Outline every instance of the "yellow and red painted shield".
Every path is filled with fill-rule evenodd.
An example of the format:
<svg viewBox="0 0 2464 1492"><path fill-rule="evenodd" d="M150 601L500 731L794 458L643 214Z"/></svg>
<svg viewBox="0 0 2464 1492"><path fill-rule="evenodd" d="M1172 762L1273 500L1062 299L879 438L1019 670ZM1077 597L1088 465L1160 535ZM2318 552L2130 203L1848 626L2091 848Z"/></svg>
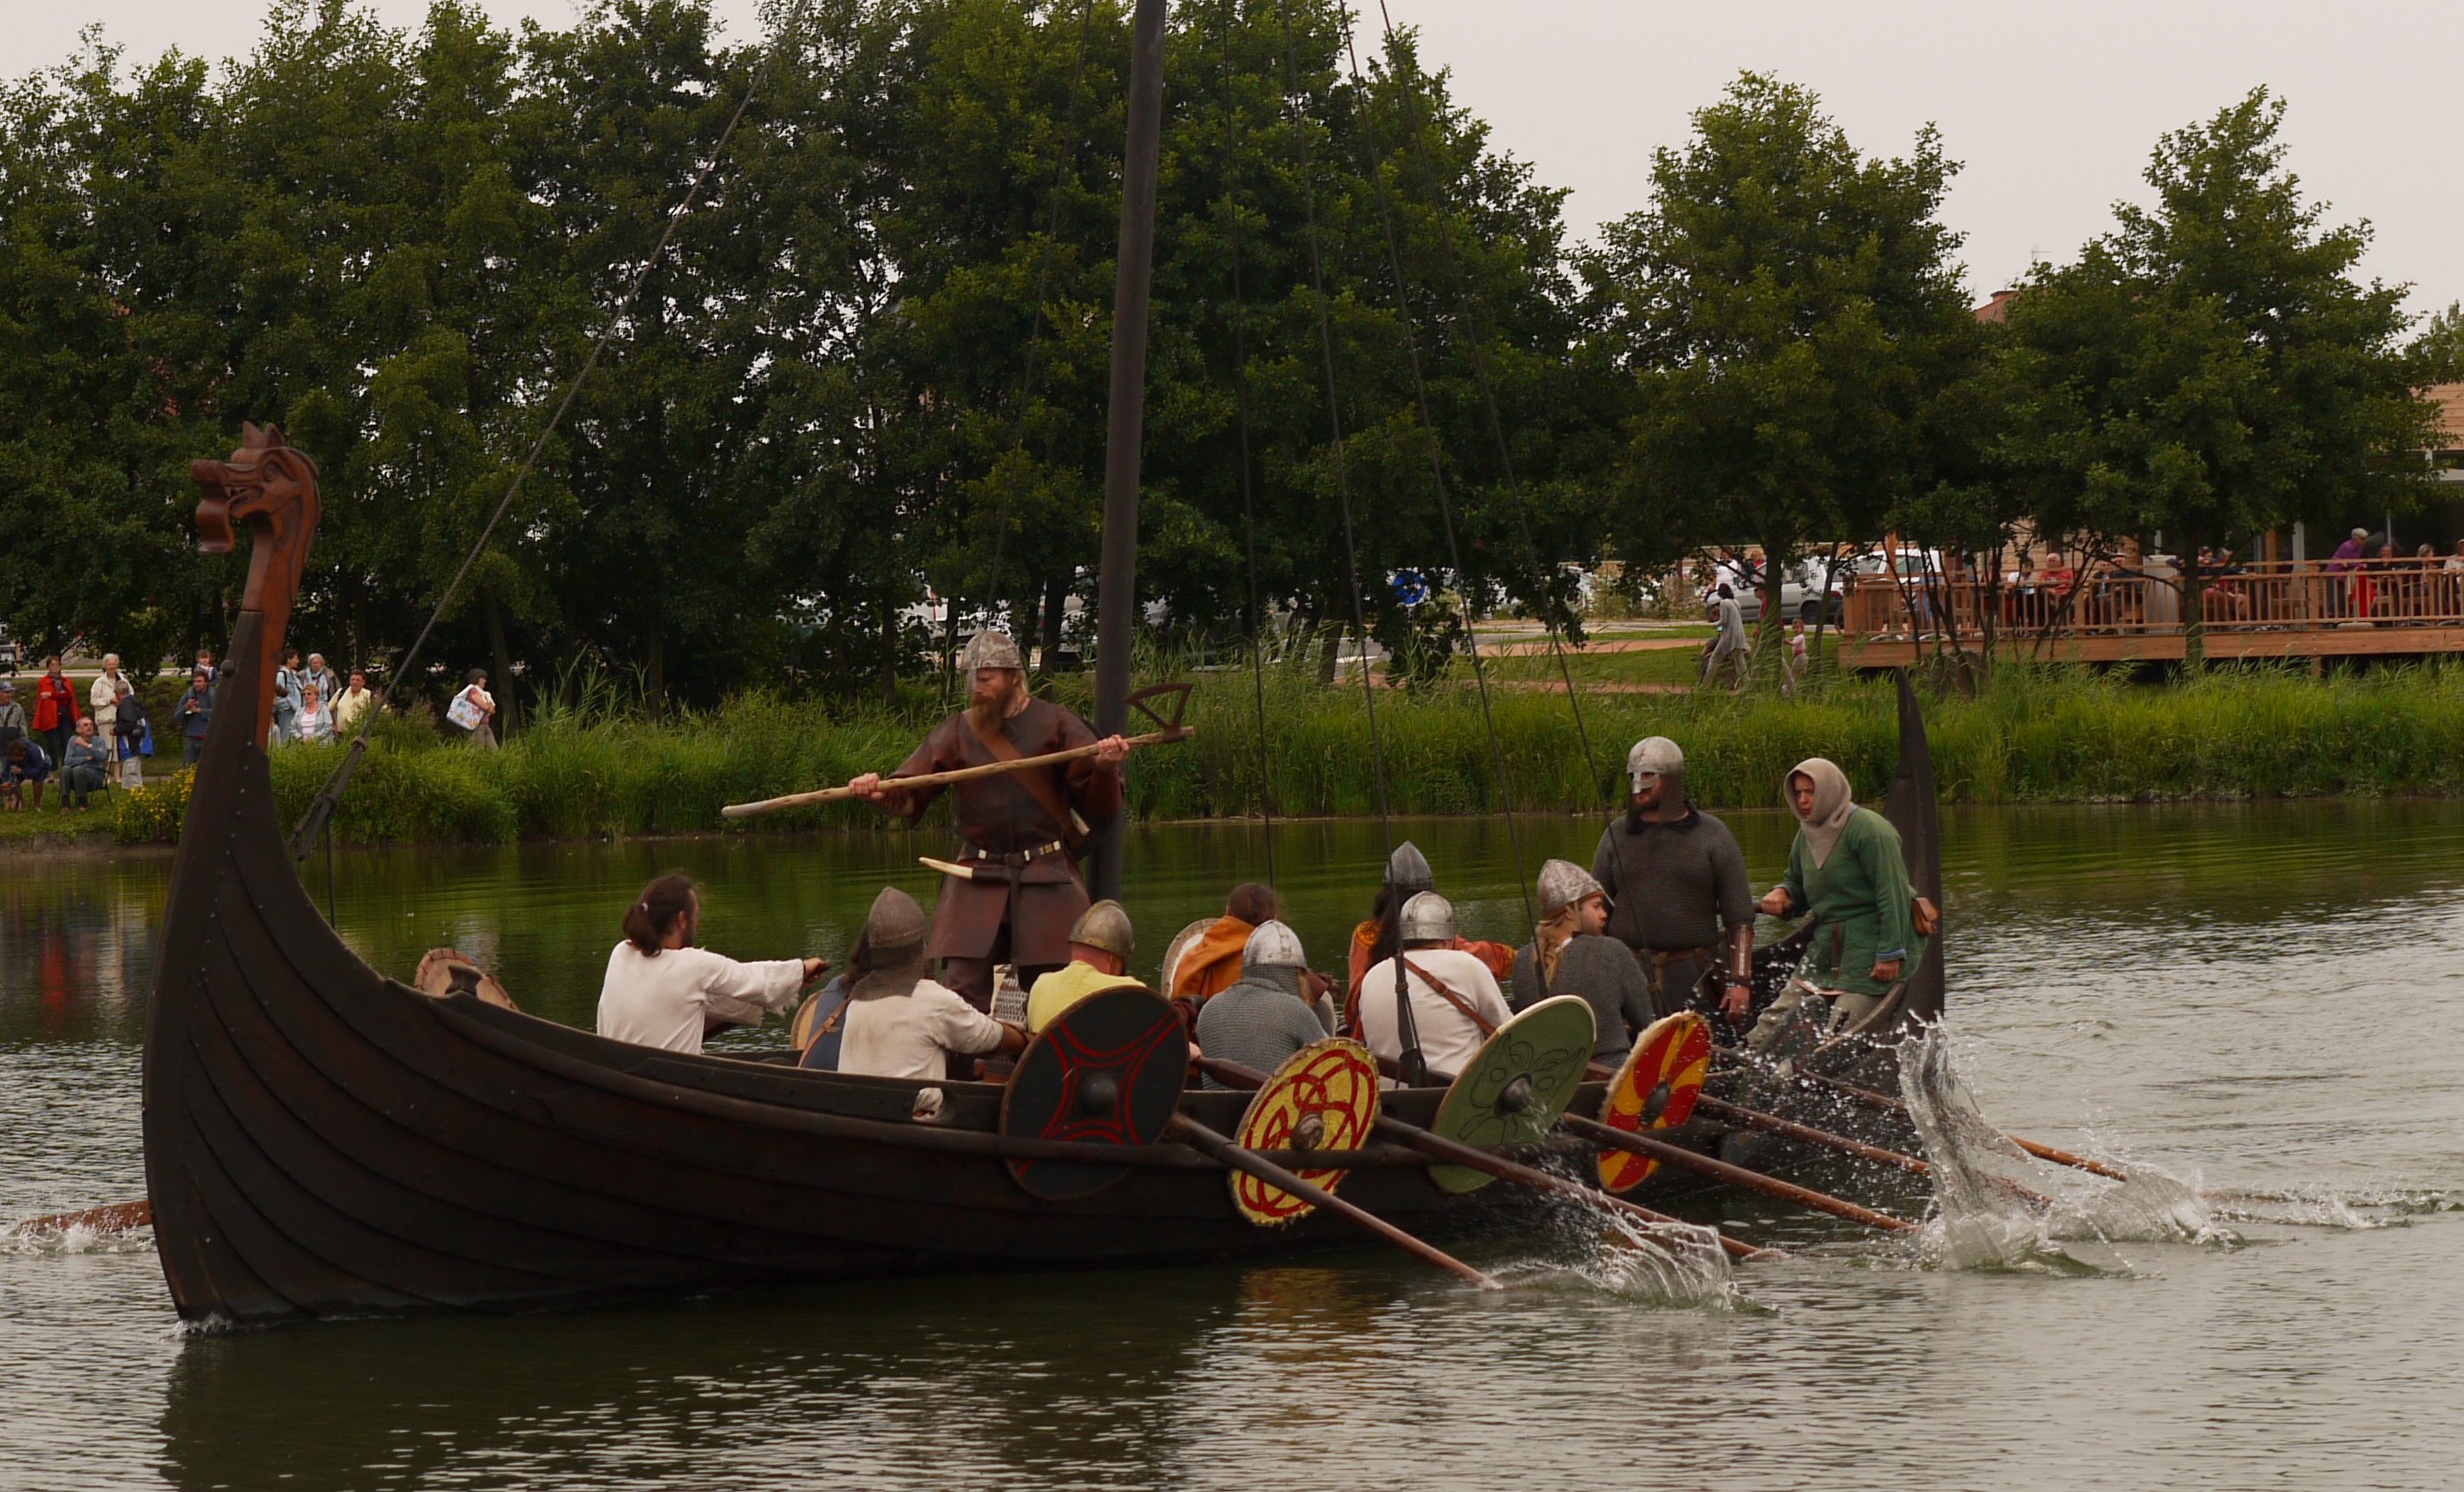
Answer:
<svg viewBox="0 0 2464 1492"><path fill-rule="evenodd" d="M1377 1072L1369 1051L1357 1042L1333 1038L1303 1048L1280 1066L1249 1103L1236 1138L1243 1149L1346 1151L1360 1149L1371 1133L1377 1114ZM1228 1175L1235 1205L1246 1220L1262 1227L1292 1222L1313 1210L1313 1205L1241 1172ZM1332 1192L1347 1173L1339 1170L1297 1171L1301 1178Z"/></svg>
<svg viewBox="0 0 2464 1492"><path fill-rule="evenodd" d="M1673 1128L1689 1117L1706 1073L1711 1045L1709 1026L1700 1014L1688 1011L1657 1021L1643 1032L1608 1088L1598 1119L1609 1127L1629 1132L1644 1132ZM1639 1185L1655 1172L1660 1162L1622 1151L1603 1148L1596 1161L1603 1189L1619 1194Z"/></svg>

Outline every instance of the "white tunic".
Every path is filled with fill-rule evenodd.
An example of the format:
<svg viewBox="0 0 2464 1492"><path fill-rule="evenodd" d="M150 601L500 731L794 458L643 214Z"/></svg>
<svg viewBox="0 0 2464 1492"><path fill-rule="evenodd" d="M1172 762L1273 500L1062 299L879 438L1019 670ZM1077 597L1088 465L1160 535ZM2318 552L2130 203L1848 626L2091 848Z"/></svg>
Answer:
<svg viewBox="0 0 2464 1492"><path fill-rule="evenodd" d="M801 959L740 962L699 948L681 948L645 955L628 941L619 943L611 953L598 1008L597 1030L602 1036L679 1052L700 1053L706 1015L746 1023L758 1022L764 1012L785 1013L793 1008L803 982L803 965Z"/></svg>
<svg viewBox="0 0 2464 1492"><path fill-rule="evenodd" d="M1431 1070L1450 1075L1459 1074L1486 1040L1478 1025L1416 974L1406 974L1422 1056ZM1416 949L1405 954L1410 964L1441 980L1493 1026L1505 1023L1511 1014L1490 972L1473 954L1452 949ZM1391 959L1375 964L1364 976L1359 1009L1363 1039L1375 1056L1399 1062L1401 1046L1396 1013L1395 964Z"/></svg>
<svg viewBox="0 0 2464 1492"><path fill-rule="evenodd" d="M845 1011L839 1072L938 1082L948 1077L944 1053L976 1055L997 1050L1003 1039L1003 1027L942 984L920 978L908 995L849 999Z"/></svg>

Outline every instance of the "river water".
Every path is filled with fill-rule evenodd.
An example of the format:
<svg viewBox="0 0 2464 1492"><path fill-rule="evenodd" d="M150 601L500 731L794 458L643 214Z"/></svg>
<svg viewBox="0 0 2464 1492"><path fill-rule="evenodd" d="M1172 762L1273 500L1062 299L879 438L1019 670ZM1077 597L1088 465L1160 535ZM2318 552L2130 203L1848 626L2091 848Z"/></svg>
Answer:
<svg viewBox="0 0 2464 1492"><path fill-rule="evenodd" d="M366 1321L219 1335L179 1331L145 1241L0 1245L0 1487L1150 1487L1424 1486L2450 1487L2464 1481L2464 1270L2448 1254L2464 1196L2464 804L2382 803L1947 812L1952 1061L1965 1090L1995 1124L2181 1181L2164 1215L1977 1250L1938 1226L1918 1241L1879 1241L1746 1198L1711 1199L1711 1212L1793 1250L1786 1262L1683 1271L1603 1239L1581 1216L1461 1246L1518 1287L1485 1298L1407 1261L1362 1248L1283 1266L933 1280L759 1292L523 1317ZM480 956L533 1012L586 1025L620 908L654 868L685 868L706 883L705 942L739 955L841 954L884 878L925 893L939 836L888 835L344 854L330 874L337 925L379 968L406 976L423 949L450 942ZM0 1219L140 1196L139 1044L167 859L66 856L0 866ZM1254 828L1158 827L1133 835L1130 899L1147 952L1265 865ZM1335 962L1382 857L1375 823L1285 825L1276 847L1292 920L1321 965ZM1501 823L1412 823L1472 934L1518 939L1517 849ZM1778 815L1732 815L1759 883L1776 875L1786 845ZM1523 820L1520 855L1589 857L1590 825ZM2103 1184L2035 1170L2030 1182L2076 1197ZM2263 1194L2199 1204L2190 1187Z"/></svg>

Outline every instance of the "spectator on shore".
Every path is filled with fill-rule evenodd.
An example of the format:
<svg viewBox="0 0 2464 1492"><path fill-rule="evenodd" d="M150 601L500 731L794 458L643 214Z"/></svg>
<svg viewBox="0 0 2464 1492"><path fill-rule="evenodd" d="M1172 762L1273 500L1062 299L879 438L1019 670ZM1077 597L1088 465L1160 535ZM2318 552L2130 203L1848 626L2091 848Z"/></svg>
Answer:
<svg viewBox="0 0 2464 1492"><path fill-rule="evenodd" d="M468 743L475 747L495 748L498 743L491 726L497 705L486 688L489 676L485 669L472 669L464 689L457 693L448 710L448 721L465 732Z"/></svg>
<svg viewBox="0 0 2464 1492"><path fill-rule="evenodd" d="M108 748L118 740L116 728L118 700L127 682L121 670L121 661L118 653L105 653L101 660L101 669L90 688L88 697L90 716L95 722L98 738Z"/></svg>
<svg viewBox="0 0 2464 1492"><path fill-rule="evenodd" d="M5 749L8 742L29 735L29 723L24 708L15 698L16 686L12 680L0 678L0 749Z"/></svg>
<svg viewBox="0 0 2464 1492"><path fill-rule="evenodd" d="M59 761L81 715L75 687L65 678L59 655L49 655L43 660L45 671L37 681L33 717L33 733L41 738L51 762Z"/></svg>
<svg viewBox="0 0 2464 1492"><path fill-rule="evenodd" d="M2441 620L2450 624L2459 620L2459 614L2464 614L2464 540L2458 540L2453 550L2441 566L2441 605L2444 615Z"/></svg>
<svg viewBox="0 0 2464 1492"><path fill-rule="evenodd" d="M93 716L79 721L62 758L61 775L62 798L61 812L85 811L89 806L89 794L106 787L110 781L110 748L98 736Z"/></svg>
<svg viewBox="0 0 2464 1492"><path fill-rule="evenodd" d="M362 717L373 702L374 694L366 688L366 677L363 670L354 669L350 672L347 687L334 699L332 712L337 736L356 733Z"/></svg>
<svg viewBox="0 0 2464 1492"><path fill-rule="evenodd" d="M120 778L122 787L143 786L143 759L151 750L149 724L142 701L129 682L123 678L118 698L114 726L120 761Z"/></svg>
<svg viewBox="0 0 2464 1492"><path fill-rule="evenodd" d="M0 806L11 811L40 807L43 787L52 772L51 759L36 740L30 736L21 736L10 741L0 758ZM33 789L31 805L25 791L30 785Z"/></svg>
<svg viewBox="0 0 2464 1492"><path fill-rule="evenodd" d="M1793 694L1795 687L1806 675L1810 667L1810 639L1802 617L1792 623L1784 660L1785 669L1782 685L1783 691Z"/></svg>
<svg viewBox="0 0 2464 1492"><path fill-rule="evenodd" d="M199 667L192 675L190 687L175 708L173 723L183 741L183 765L193 768L201 756L213 706L213 682L210 665Z"/></svg>
<svg viewBox="0 0 2464 1492"><path fill-rule="evenodd" d="M1706 608L1716 629L1706 647L1703 682L1707 687L1721 683L1725 675L1733 673L1735 686L1742 686L1745 678L1747 639L1741 607L1729 583L1724 581L1717 586L1715 594Z"/></svg>
<svg viewBox="0 0 2464 1492"><path fill-rule="evenodd" d="M2330 616L2355 615L2354 593L2363 581L2358 573L2358 561L2362 559L2364 541L2368 538L2368 530L2358 527L2352 530L2347 539L2337 547L2322 567L2323 572L2334 579L2329 581L2326 590Z"/></svg>
<svg viewBox="0 0 2464 1492"><path fill-rule="evenodd" d="M342 691L342 681L327 664L321 653L311 651L307 656L302 686L314 685L330 710L340 698Z"/></svg>
<svg viewBox="0 0 2464 1492"><path fill-rule="evenodd" d="M285 649L282 665L275 670L271 745L288 744L293 738L294 725L301 704L303 681L300 654L297 648Z"/></svg>
<svg viewBox="0 0 2464 1492"><path fill-rule="evenodd" d="M292 744L331 743L335 738L335 729L332 714L322 706L319 689L314 683L303 683L301 690L301 704L293 721Z"/></svg>
<svg viewBox="0 0 2464 1492"><path fill-rule="evenodd" d="M212 651L209 647L201 646L195 651L194 669L205 673L208 678L208 707L210 708L218 691L220 682L227 669L216 666Z"/></svg>

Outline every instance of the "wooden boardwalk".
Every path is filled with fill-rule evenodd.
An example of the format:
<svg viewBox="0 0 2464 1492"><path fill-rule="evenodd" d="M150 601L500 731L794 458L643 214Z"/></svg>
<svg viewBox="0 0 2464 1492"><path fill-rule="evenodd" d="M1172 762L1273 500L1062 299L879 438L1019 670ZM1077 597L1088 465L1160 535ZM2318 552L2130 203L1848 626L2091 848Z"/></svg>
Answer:
<svg viewBox="0 0 2464 1492"><path fill-rule="evenodd" d="M2079 577L2061 572L2039 584L1987 583L1971 578L1866 579L1847 596L1839 657L1848 669L1879 669L1905 666L1951 647L1980 652L1990 632L1996 660L2100 664L2179 661L2187 649L2180 581L2171 572L2106 568ZM2200 581L2205 657L2216 661L2422 657L2464 652L2464 572L2445 570L2443 560L2407 560L2352 563L2301 561L2241 565Z"/></svg>

